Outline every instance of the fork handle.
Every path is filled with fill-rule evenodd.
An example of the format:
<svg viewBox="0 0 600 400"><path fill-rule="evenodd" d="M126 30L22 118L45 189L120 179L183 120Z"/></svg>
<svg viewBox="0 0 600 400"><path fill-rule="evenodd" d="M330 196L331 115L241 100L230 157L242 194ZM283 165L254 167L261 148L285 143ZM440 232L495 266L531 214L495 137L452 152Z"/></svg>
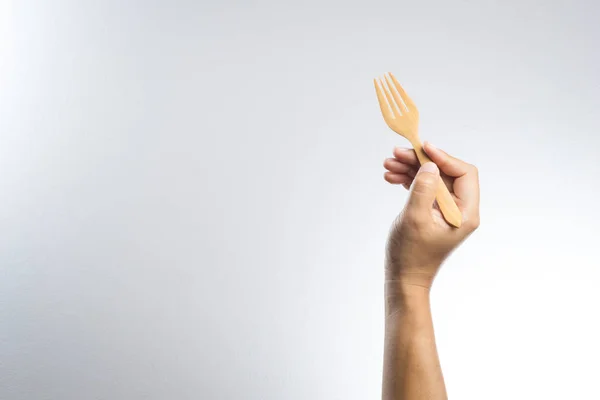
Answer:
<svg viewBox="0 0 600 400"><path fill-rule="evenodd" d="M440 176L438 187L436 194L436 199L441 212L448 223L456 228L460 228L462 221L462 215L451 194ZM412 143L420 163L422 165L427 162L432 162L428 155L426 154L420 141L416 140Z"/></svg>

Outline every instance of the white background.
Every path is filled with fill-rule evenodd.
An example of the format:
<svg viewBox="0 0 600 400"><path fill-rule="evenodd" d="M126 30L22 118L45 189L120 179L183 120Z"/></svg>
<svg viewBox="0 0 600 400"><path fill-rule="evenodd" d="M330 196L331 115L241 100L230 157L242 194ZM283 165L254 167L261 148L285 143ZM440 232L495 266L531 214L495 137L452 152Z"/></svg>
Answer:
<svg viewBox="0 0 600 400"><path fill-rule="evenodd" d="M4 400L61 399L291 399L377 399L380 395L383 340L383 258L387 230L406 199L405 190L384 183L382 163L394 146L408 144L385 126L378 109L371 79L392 70L421 109L421 137L481 168L482 226L445 264L433 290L434 321L447 387L452 399L597 399L600 350L598 233L600 73L598 3L593 1L321 1L285 2L111 1L3 1L0 11L0 398Z"/></svg>

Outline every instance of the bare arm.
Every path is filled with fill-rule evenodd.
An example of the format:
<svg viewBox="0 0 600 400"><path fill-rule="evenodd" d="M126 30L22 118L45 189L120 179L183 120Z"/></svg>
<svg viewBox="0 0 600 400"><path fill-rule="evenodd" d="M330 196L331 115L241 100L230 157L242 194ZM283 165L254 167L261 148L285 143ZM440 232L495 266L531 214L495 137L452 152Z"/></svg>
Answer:
<svg viewBox="0 0 600 400"><path fill-rule="evenodd" d="M395 149L394 158L386 160L384 165L388 170L384 176L387 181L394 184L402 184L407 188L411 187L411 194L405 208L394 223L388 240L386 266L385 304L386 308L384 359L382 398L386 400L447 400L447 395L436 346L430 304L430 290L437 272L445 259L456 247L479 226L479 195L478 174L475 167L452 157L430 145L423 147L434 163L425 164L420 168L414 151ZM458 229L448 226L435 203L436 188L440 181L440 169L444 181L453 195L463 215L463 225Z"/></svg>
<svg viewBox="0 0 600 400"><path fill-rule="evenodd" d="M401 283L392 281L386 284L386 297L388 301L386 307L383 389L383 399L447 399L444 382L436 348L429 298L429 290L420 286L404 287Z"/></svg>

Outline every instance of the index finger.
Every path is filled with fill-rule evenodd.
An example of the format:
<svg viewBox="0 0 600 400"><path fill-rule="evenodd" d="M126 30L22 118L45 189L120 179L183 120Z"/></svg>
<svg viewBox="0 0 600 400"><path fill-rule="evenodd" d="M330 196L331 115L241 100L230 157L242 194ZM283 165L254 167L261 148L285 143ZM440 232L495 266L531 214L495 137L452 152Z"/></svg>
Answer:
<svg viewBox="0 0 600 400"><path fill-rule="evenodd" d="M433 162L437 164L441 171L449 176L454 178L453 189L455 196L459 199L462 206L472 218L479 215L479 209L480 193L478 171L476 167L463 161L449 155L445 152L435 147L429 143L425 143L424 149Z"/></svg>

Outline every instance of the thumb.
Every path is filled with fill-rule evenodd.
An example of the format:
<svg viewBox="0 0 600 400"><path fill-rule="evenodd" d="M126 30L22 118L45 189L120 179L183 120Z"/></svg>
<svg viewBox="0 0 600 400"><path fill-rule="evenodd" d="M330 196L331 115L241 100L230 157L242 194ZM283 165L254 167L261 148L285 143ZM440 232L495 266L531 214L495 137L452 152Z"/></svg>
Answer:
<svg viewBox="0 0 600 400"><path fill-rule="evenodd" d="M410 196L407 205L407 209L417 213L426 212L430 214L436 195L437 190L439 183L439 168L432 162L427 162L421 166L413 182Z"/></svg>

